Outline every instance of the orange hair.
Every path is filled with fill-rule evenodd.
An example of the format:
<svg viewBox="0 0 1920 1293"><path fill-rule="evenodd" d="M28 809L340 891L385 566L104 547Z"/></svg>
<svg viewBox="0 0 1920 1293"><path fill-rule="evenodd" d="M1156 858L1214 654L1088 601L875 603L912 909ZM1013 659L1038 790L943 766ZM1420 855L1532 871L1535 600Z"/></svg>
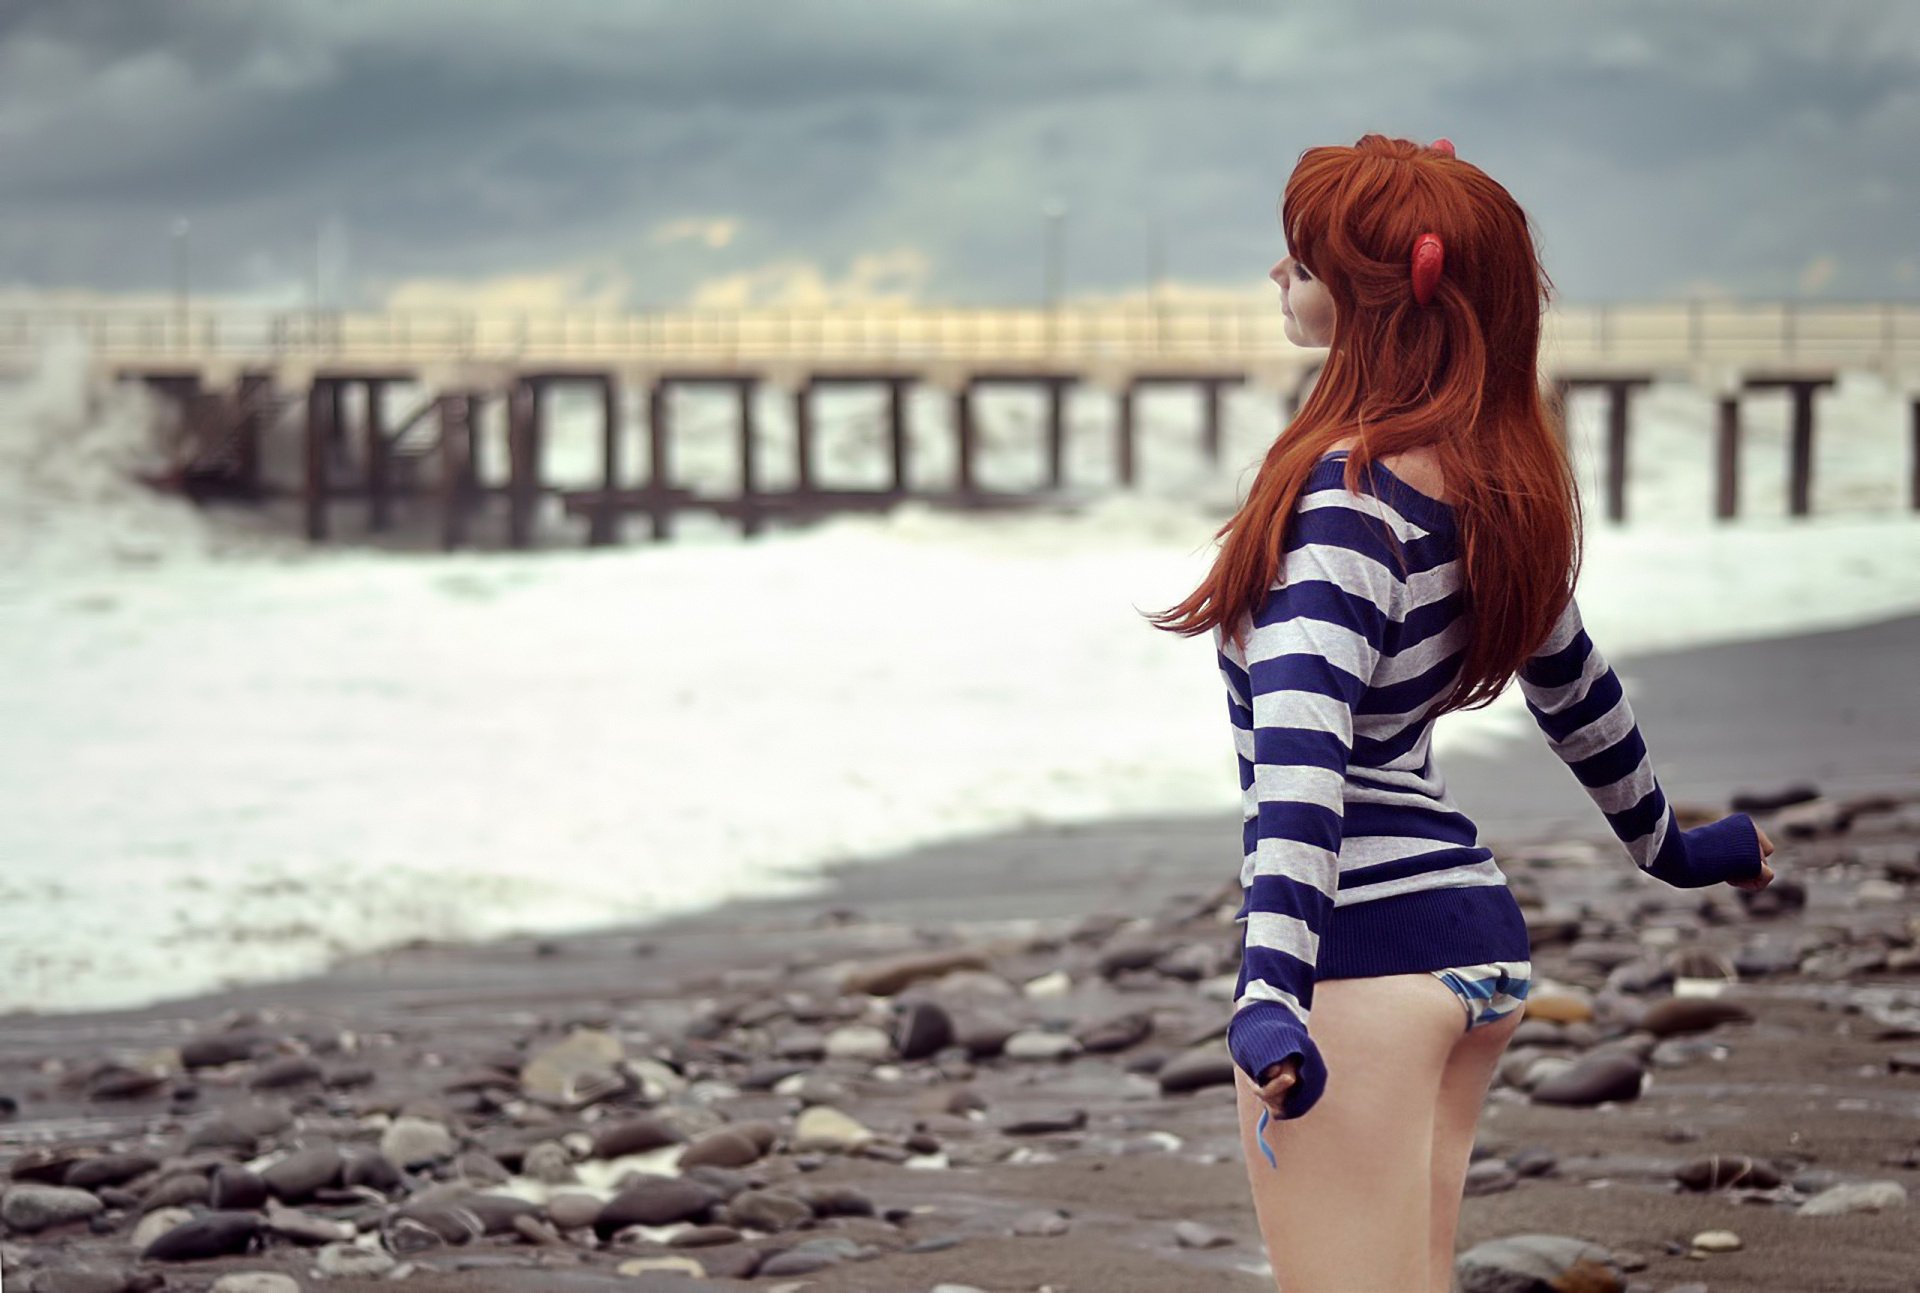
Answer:
<svg viewBox="0 0 1920 1293"><path fill-rule="evenodd" d="M1307 473L1336 442L1357 434L1343 478L1356 493L1373 459L1429 445L1444 476L1457 524L1465 605L1472 625L1459 680L1435 713L1481 707L1496 697L1552 627L1579 576L1581 519L1579 491L1561 436L1547 412L1537 368L1542 314L1554 290L1537 254L1528 217L1507 190L1474 165L1407 140L1369 133L1350 147L1314 147L1303 152L1286 186L1280 215L1288 246L1331 294L1335 315L1327 359L1306 401L1266 453L1245 502L1214 536L1225 540L1202 584L1178 605L1148 616L1156 626L1189 637L1225 625L1238 637L1242 616L1255 611L1279 575L1287 525ZM1437 233L1445 245L1444 271L1429 305L1414 301L1409 255L1424 232Z"/></svg>

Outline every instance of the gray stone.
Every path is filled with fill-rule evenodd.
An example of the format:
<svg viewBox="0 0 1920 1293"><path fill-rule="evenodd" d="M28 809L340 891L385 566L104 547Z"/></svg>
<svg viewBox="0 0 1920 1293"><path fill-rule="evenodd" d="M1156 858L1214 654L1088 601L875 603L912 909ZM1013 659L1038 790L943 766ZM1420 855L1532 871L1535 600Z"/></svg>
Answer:
<svg viewBox="0 0 1920 1293"><path fill-rule="evenodd" d="M1236 1067L1230 1053L1222 1043L1209 1043L1174 1055L1163 1064L1156 1075L1161 1091L1168 1094L1193 1091L1219 1085L1231 1085L1235 1079Z"/></svg>
<svg viewBox="0 0 1920 1293"><path fill-rule="evenodd" d="M332 1144L297 1150L263 1169L259 1176L270 1193L284 1202L300 1202L333 1185L339 1178L343 1162L341 1151Z"/></svg>
<svg viewBox="0 0 1920 1293"><path fill-rule="evenodd" d="M1199 1223L1191 1221L1182 1221L1175 1224L1174 1235L1177 1243L1182 1247L1196 1249L1208 1249L1233 1245L1231 1237Z"/></svg>
<svg viewBox="0 0 1920 1293"><path fill-rule="evenodd" d="M12 1185L0 1199L0 1217L13 1231L31 1234L57 1226L87 1219L102 1211L104 1206L100 1199L87 1191L59 1186L27 1183Z"/></svg>
<svg viewBox="0 0 1920 1293"><path fill-rule="evenodd" d="M1631 1056L1617 1052L1591 1054L1575 1062L1563 1071L1541 1081L1530 1090L1531 1099L1537 1103L1574 1106L1591 1106L1606 1102L1636 1099L1642 1091L1645 1077L1643 1066Z"/></svg>
<svg viewBox="0 0 1920 1293"><path fill-rule="evenodd" d="M314 1258L314 1265L324 1277L333 1278L381 1276L394 1269L397 1264L393 1257L378 1247L362 1247L356 1244L334 1243L319 1249Z"/></svg>
<svg viewBox="0 0 1920 1293"><path fill-rule="evenodd" d="M1080 1043L1072 1035L1038 1030L1024 1030L1015 1033L1006 1039L1001 1052L1009 1059L1041 1062L1063 1060L1078 1054L1081 1049Z"/></svg>
<svg viewBox="0 0 1920 1293"><path fill-rule="evenodd" d="M450 1130L439 1122L412 1116L401 1116L385 1129L380 1140L380 1153L402 1170L427 1165L452 1157L457 1145Z"/></svg>
<svg viewBox="0 0 1920 1293"><path fill-rule="evenodd" d="M211 1287L209 1293L301 1293L301 1285L292 1278L283 1274L267 1272L236 1272L221 1276Z"/></svg>
<svg viewBox="0 0 1920 1293"><path fill-rule="evenodd" d="M593 1137L591 1156L598 1159L608 1159L646 1152L685 1141L683 1133L664 1119L648 1115L623 1120L598 1130Z"/></svg>
<svg viewBox="0 0 1920 1293"><path fill-rule="evenodd" d="M1897 1181L1874 1181L1837 1185L1810 1199L1798 1209L1798 1216L1831 1216L1857 1212L1876 1212L1907 1206L1908 1198L1905 1187Z"/></svg>
<svg viewBox="0 0 1920 1293"><path fill-rule="evenodd" d="M1014 1219L1012 1230L1014 1235L1031 1237L1055 1237L1067 1233L1070 1228L1069 1216L1058 1209L1036 1209L1022 1213Z"/></svg>
<svg viewBox="0 0 1920 1293"><path fill-rule="evenodd" d="M735 1197L727 1204L727 1215L732 1224L772 1233L796 1229L813 1219L814 1214L807 1203L789 1194L775 1190L750 1190Z"/></svg>
<svg viewBox="0 0 1920 1293"><path fill-rule="evenodd" d="M1607 1249L1582 1239L1542 1234L1525 1234L1489 1240L1470 1248L1455 1261L1460 1293L1553 1293L1575 1287L1595 1293L1621 1289L1625 1285Z"/></svg>
<svg viewBox="0 0 1920 1293"><path fill-rule="evenodd" d="M629 1225L660 1226L699 1218L720 1200L718 1193L707 1185L683 1178L648 1177L637 1179L605 1204L595 1219L594 1228L603 1239Z"/></svg>
<svg viewBox="0 0 1920 1293"><path fill-rule="evenodd" d="M251 1213L229 1212L212 1212L174 1228L160 1236L144 1249L141 1255L148 1260L175 1261L190 1261L247 1252L254 1246L260 1233L261 1219Z"/></svg>
<svg viewBox="0 0 1920 1293"><path fill-rule="evenodd" d="M104 1154L94 1158L80 1160L71 1165L66 1172L63 1184L70 1188L92 1190L105 1186L120 1185L159 1167L159 1161L150 1156L136 1153Z"/></svg>

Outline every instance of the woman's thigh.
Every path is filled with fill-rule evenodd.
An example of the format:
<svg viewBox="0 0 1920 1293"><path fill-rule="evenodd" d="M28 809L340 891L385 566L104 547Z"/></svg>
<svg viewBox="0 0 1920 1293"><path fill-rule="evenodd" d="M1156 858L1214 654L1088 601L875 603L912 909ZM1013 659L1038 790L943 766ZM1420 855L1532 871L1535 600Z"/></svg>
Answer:
<svg viewBox="0 0 1920 1293"><path fill-rule="evenodd" d="M1243 1145L1260 1230L1281 1293L1343 1293L1356 1289L1425 1289L1428 1279L1434 1115L1446 1062L1463 1028L1462 1006L1452 990L1429 973L1321 981L1315 987L1309 1028L1328 1068L1327 1086L1317 1105L1302 1118L1270 1121L1265 1138L1277 1161L1270 1167L1253 1136L1262 1105L1250 1080L1236 1070L1236 1093Z"/></svg>

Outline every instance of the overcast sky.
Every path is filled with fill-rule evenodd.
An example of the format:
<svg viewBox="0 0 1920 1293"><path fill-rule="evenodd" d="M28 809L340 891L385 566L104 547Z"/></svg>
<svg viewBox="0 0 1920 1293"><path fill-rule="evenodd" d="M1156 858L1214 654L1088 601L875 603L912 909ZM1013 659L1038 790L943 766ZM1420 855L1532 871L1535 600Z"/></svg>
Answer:
<svg viewBox="0 0 1920 1293"><path fill-rule="evenodd" d="M1532 212L1562 298L1574 302L1700 294L1920 298L1920 5L1908 0L1618 0L1612 3L1180 0L0 0L0 287L165 294L184 251L195 291L304 302L319 259L323 293L360 304L513 301L524 304L794 303L873 296L1016 304L1042 297L1045 202L1058 199L1068 294L1140 291L1158 228L1167 278L1185 286L1258 289L1281 244L1274 206L1302 149L1380 132L1452 140Z"/></svg>

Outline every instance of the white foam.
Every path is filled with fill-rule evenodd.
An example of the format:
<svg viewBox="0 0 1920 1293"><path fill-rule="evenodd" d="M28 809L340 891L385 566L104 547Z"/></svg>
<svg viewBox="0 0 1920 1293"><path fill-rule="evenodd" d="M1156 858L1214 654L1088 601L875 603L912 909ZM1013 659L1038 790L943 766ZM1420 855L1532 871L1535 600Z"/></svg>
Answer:
<svg viewBox="0 0 1920 1293"><path fill-rule="evenodd" d="M1238 792L1221 691L1207 642L1154 632L1138 612L1175 602L1203 572L1213 532L1277 417L1265 398L1228 401L1228 469L1210 473L1193 461L1193 401L1143 399L1142 491L1098 499L1082 515L953 516L915 507L745 542L710 526L673 545L525 553L391 554L319 549L232 528L123 479L147 448L138 410L79 382L71 352L29 388L0 397L8 566L0 578L0 966L0 1008L81 1009L131 1004L315 969L341 954L422 938L470 938L653 918L741 895L802 889L823 863L996 828L1137 814L1234 811ZM1756 450L1746 520L1731 528L1708 523L1705 416L1679 391L1648 398L1633 469L1635 525L1610 527L1593 505L1582 604L1591 632L1609 655L1847 625L1920 608L1920 525L1886 482L1904 469L1897 408L1857 382L1826 412L1813 518L1788 521ZM1037 408L1002 401L981 468L987 480L1035 479ZM1492 707L1438 725L1440 755L1531 730L1514 688ZM1074 478L1094 482L1111 470L1110 407L1090 396L1073 401ZM585 413L559 409L552 456L582 474L597 433ZM682 461L723 464L723 414L708 409L710 435L690 412ZM919 415L928 478L938 471L938 402ZM822 417L829 457L873 428Z"/></svg>

